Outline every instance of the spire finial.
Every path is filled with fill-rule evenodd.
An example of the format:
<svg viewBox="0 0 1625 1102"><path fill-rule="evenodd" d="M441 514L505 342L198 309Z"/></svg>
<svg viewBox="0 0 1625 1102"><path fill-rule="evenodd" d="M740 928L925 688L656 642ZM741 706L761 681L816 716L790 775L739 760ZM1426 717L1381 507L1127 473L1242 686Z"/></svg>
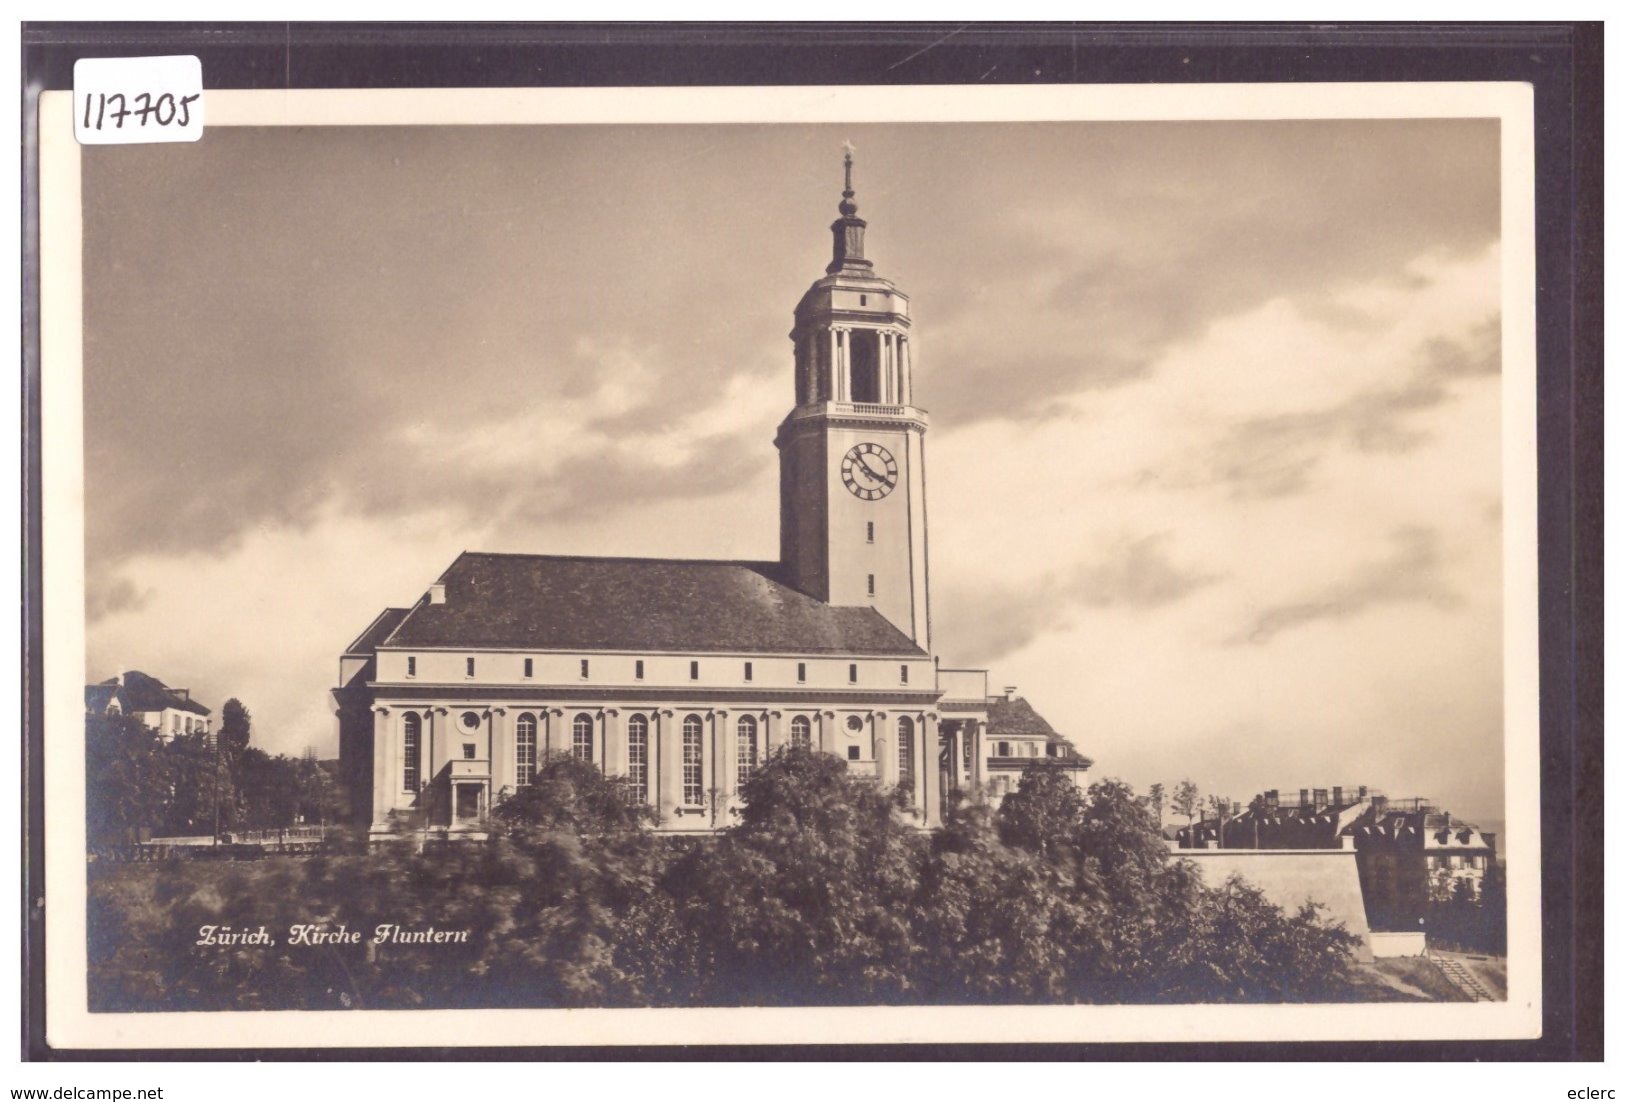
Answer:
<svg viewBox="0 0 1625 1102"><path fill-rule="evenodd" d="M845 184L838 208L841 216L830 226L834 236L833 259L825 271L832 274L841 271L852 273L863 272L872 268L872 264L863 256L865 221L857 216L858 207L854 200L852 177L853 156L856 151L852 141L843 141Z"/></svg>
<svg viewBox="0 0 1625 1102"><path fill-rule="evenodd" d="M852 183L852 177L853 155L857 149L849 139L843 142L845 179L842 202L838 205L842 215L848 217L855 215L857 208L856 204L852 202L855 194Z"/></svg>

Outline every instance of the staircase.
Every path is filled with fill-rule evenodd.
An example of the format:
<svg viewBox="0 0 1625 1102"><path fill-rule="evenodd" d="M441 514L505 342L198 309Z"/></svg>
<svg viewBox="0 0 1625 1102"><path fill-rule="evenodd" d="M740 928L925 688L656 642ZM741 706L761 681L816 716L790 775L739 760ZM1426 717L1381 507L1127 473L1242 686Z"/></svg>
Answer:
<svg viewBox="0 0 1625 1102"><path fill-rule="evenodd" d="M1469 1001L1489 1001L1494 998L1491 994L1468 968L1454 958L1442 956L1434 956L1434 961L1447 978L1466 995Z"/></svg>

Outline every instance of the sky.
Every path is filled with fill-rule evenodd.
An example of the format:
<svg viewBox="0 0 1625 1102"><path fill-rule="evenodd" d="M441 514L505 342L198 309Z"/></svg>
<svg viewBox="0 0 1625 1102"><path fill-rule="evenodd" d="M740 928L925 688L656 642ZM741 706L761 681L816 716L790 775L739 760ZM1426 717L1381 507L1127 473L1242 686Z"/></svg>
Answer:
<svg viewBox="0 0 1625 1102"><path fill-rule="evenodd" d="M272 752L337 752L328 699L341 649L385 606L410 605L462 550L776 559L776 425L794 402L789 332L794 304L828 261L844 139L852 140L868 256L913 300L916 401L932 414L928 443L932 621L944 666L989 666L992 686L1014 685L1106 775L1144 786L1183 780L1244 802L1258 790L1367 784L1395 796L1430 796L1464 817L1499 818L1502 799L1499 150L1494 119L891 125L215 128L199 143L84 149L87 664L93 680L140 668L214 706L235 695L252 710L255 741Z"/></svg>

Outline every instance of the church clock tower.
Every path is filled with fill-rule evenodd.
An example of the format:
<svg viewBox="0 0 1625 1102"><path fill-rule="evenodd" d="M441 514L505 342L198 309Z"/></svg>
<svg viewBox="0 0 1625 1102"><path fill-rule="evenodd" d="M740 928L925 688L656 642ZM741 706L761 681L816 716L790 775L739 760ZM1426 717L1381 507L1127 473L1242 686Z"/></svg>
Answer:
<svg viewBox="0 0 1625 1102"><path fill-rule="evenodd" d="M840 217L832 224L833 256L824 277L813 283L796 307L793 331L796 405L779 427L776 440L781 462L781 558L788 582L809 595L835 606L872 606L928 652L930 647L924 482L924 440L928 415L913 405L910 300L891 282L877 275L864 253L865 221L856 216L851 144L847 145Z"/></svg>

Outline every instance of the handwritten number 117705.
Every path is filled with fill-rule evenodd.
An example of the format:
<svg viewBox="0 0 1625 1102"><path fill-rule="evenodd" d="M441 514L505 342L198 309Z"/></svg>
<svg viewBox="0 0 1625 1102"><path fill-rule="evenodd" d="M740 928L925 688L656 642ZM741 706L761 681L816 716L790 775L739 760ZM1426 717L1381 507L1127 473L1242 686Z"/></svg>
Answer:
<svg viewBox="0 0 1625 1102"><path fill-rule="evenodd" d="M124 129L125 120L135 116L137 121L131 125L146 126L150 121L160 126L177 125L184 128L191 122L190 105L201 97L197 94L178 96L166 92L155 97L147 92L128 97L121 93L98 93L85 97L83 125L85 129L99 131L109 126L115 129Z"/></svg>

